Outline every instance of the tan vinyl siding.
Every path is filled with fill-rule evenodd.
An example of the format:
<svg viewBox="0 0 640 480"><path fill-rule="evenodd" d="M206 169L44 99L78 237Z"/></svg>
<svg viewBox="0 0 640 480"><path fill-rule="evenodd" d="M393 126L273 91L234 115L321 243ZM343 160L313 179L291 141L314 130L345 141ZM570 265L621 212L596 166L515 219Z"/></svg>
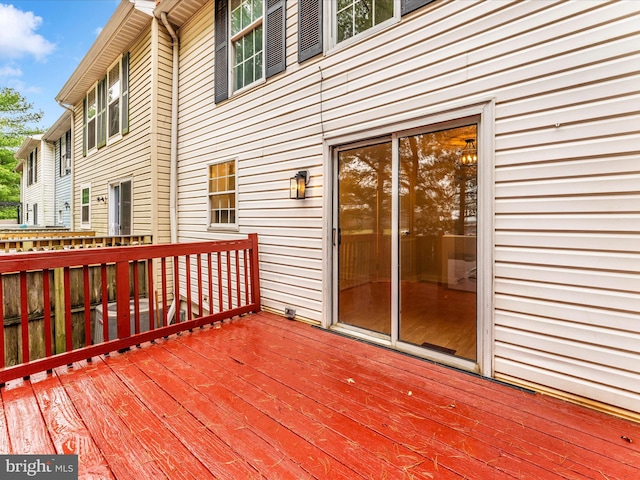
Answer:
<svg viewBox="0 0 640 480"><path fill-rule="evenodd" d="M495 243L494 256L494 319L485 319L493 337L494 375L557 389L635 411L640 403L640 356L634 346L640 341L640 225L637 156L640 149L640 98L636 90L640 80L640 6L635 2L435 2L347 47L333 49L302 64L297 64L297 1L287 2L287 71L215 106L213 102L213 2L209 2L181 31L179 178L179 224L181 241L234 237L235 233L209 231L206 224L207 200L206 167L208 162L238 158L239 234L256 232L260 235L263 305L281 312L286 305L296 308L298 315L319 322L329 305L322 305L323 291L330 288L330 272L323 271L324 219L332 213L323 209L323 194L330 192L330 180L324 179L323 139L354 133L365 139L369 130L420 118L458 106L495 98L495 206ZM300 168L312 172L306 201L288 200L289 178Z"/></svg>

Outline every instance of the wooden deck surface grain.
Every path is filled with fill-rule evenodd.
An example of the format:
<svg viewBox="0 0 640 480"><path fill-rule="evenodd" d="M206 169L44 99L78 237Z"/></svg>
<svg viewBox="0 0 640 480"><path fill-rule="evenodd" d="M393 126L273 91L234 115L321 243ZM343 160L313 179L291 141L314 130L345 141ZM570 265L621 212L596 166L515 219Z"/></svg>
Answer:
<svg viewBox="0 0 640 480"><path fill-rule="evenodd" d="M640 425L552 398L516 389L266 313L258 313L178 335L119 354L95 358L25 380L10 381L0 392L0 453L78 453L81 478L86 479L344 479L625 479L640 480Z"/></svg>

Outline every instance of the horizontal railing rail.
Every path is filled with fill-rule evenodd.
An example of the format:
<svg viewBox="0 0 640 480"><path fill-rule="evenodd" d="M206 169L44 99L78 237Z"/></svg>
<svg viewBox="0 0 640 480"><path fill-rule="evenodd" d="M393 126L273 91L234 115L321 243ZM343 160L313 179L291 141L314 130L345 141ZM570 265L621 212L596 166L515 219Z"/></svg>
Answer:
<svg viewBox="0 0 640 480"><path fill-rule="evenodd" d="M7 381L111 352L123 350L142 343L244 314L260 310L260 294L257 234L250 234L247 239L226 241L116 247L24 253L0 256L0 317L4 328L0 328L0 385ZM20 363L8 366L5 361L5 310L7 302L4 291L5 277L16 274L20 277L18 289L20 318L18 341ZM85 299L80 321L71 311L72 297ZM36 326L29 325L34 315L34 305L42 306L42 322ZM44 354L39 358L32 358L33 344L44 342ZM62 277L62 291L55 295L52 280L55 274ZM83 279L74 288L82 291L71 291L71 273ZM107 269L115 270L115 281L113 285L107 281ZM90 299L98 292L100 304L92 308ZM100 275L89 275L90 267L100 269ZM63 305L52 306L52 299L58 297ZM33 300L34 289L42 296L38 302ZM56 351L61 336L63 351ZM146 298L141 302L140 291L146 292ZM81 337L80 345L75 345L77 337ZM54 318L57 311L60 318Z"/></svg>
<svg viewBox="0 0 640 480"><path fill-rule="evenodd" d="M145 244L150 244L152 240L152 236L144 235L104 236L86 235L64 235L52 234L46 237L42 236L4 237L0 233L0 254L5 253L10 253L34 251L41 251L65 249L88 248Z"/></svg>

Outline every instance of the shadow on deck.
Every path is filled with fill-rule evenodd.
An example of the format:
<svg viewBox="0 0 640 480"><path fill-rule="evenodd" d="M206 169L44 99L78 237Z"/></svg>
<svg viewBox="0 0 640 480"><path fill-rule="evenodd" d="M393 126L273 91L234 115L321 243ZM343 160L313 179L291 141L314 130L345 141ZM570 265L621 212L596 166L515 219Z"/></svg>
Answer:
<svg viewBox="0 0 640 480"><path fill-rule="evenodd" d="M232 479L428 478L507 479L635 479L640 478L640 425L541 395L534 395L266 313L257 313L142 345L128 352L99 357L55 370L53 375L35 374L28 380L12 380L1 390L0 417L0 453L79 453L80 478L105 479L219 478Z"/></svg>

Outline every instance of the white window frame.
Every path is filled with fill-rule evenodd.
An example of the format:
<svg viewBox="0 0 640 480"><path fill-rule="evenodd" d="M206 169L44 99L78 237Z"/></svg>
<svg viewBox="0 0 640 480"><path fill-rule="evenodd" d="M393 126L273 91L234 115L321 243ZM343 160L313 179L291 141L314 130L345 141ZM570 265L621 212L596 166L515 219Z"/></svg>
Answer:
<svg viewBox="0 0 640 480"><path fill-rule="evenodd" d="M328 47L324 50L336 50L341 49L358 42L400 21L401 17L401 0L393 0L393 5L394 11L392 17L368 29L340 42L337 41L337 0L333 0L324 2L326 23L328 21L328 28L324 28L325 34L325 43Z"/></svg>
<svg viewBox="0 0 640 480"><path fill-rule="evenodd" d="M80 190L80 223L82 229L91 229L91 184L82 184ZM88 201L85 203L83 200L83 194L84 190L88 190ZM83 217L83 210L86 205L88 212L87 217L86 222Z"/></svg>
<svg viewBox="0 0 640 480"><path fill-rule="evenodd" d="M265 51L266 49L266 24L265 19L267 6L265 0L262 0L262 15L237 33L232 36L232 0L228 0L228 40L229 90L232 95L246 90L266 81ZM260 77L255 79L250 83L244 84L240 87L236 89L236 77L234 73L236 63L235 59L237 42L259 27L262 27L262 49L261 53L262 59Z"/></svg>
<svg viewBox="0 0 640 480"><path fill-rule="evenodd" d="M121 56L109 66L104 77L95 82L85 95L86 105L87 111L89 107L89 95L93 92L95 96L96 113L94 117L90 120L87 113L87 122L83 126L83 134L88 138L83 138L86 148L86 156L97 151L102 147L118 141L123 137L123 133L125 122L125 115L128 115L128 108L124 108L124 102L128 100L129 90L130 86L124 77L125 71L123 67L123 56ZM119 81L118 79L119 90L117 96L119 121L118 131L110 136L110 107L117 100L109 101L110 90L109 83L109 73L118 66ZM99 86L102 81L105 81L105 101L104 112L105 132L105 144L100 146L99 131L100 103ZM88 143L89 122L94 121L95 146L90 147ZM127 69L130 70L130 64Z"/></svg>
<svg viewBox="0 0 640 480"><path fill-rule="evenodd" d="M237 158L209 162L206 167L206 174L207 184L206 188L207 192L207 225L209 230L238 230L239 211L238 204L238 163ZM234 193L235 197L235 203L234 207L235 213L235 218L233 223L214 223L212 217L212 208L211 199L213 195L223 193ZM224 163L233 163L235 172L234 177L234 183L233 190L211 192L210 179L210 168L215 165L223 164Z"/></svg>

